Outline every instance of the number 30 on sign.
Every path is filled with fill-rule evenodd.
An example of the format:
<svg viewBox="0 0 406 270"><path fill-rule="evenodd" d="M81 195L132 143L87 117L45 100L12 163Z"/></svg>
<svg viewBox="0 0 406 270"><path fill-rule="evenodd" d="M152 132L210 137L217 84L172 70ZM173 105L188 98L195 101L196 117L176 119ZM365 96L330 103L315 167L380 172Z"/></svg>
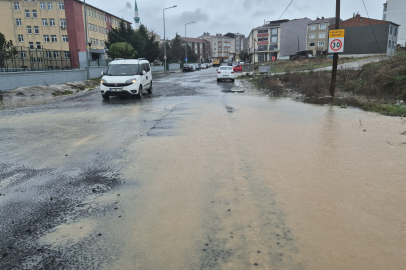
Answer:
<svg viewBox="0 0 406 270"><path fill-rule="evenodd" d="M331 53L340 53L344 52L344 30L330 30L329 37L329 45L328 52Z"/></svg>

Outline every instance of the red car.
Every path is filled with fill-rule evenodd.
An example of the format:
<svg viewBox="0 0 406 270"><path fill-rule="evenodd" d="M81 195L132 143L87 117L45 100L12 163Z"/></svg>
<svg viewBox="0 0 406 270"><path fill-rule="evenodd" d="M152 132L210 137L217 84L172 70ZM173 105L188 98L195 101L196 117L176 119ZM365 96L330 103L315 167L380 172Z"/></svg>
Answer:
<svg viewBox="0 0 406 270"><path fill-rule="evenodd" d="M240 64L233 67L234 72L242 72L242 65Z"/></svg>

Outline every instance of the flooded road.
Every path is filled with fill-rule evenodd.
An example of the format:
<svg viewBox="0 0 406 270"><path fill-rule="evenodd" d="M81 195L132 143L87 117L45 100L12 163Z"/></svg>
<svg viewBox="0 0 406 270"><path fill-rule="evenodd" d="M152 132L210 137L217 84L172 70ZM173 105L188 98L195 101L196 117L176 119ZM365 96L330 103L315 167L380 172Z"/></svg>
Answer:
<svg viewBox="0 0 406 270"><path fill-rule="evenodd" d="M49 103L0 111L0 269L290 269L403 269L406 264L406 180L404 169L406 154L406 119L387 117L354 109L304 104L288 99L278 99L262 96L243 81L216 83L215 68L197 72L155 77L153 95L145 94L141 100L111 98L105 103L97 91Z"/></svg>

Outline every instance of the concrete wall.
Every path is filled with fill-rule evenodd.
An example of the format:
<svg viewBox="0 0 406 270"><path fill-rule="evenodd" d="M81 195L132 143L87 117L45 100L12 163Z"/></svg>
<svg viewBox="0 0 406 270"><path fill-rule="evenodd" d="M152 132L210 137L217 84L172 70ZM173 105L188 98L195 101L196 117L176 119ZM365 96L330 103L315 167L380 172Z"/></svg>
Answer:
<svg viewBox="0 0 406 270"><path fill-rule="evenodd" d="M180 68L180 64L169 64L169 70L179 70Z"/></svg>
<svg viewBox="0 0 406 270"><path fill-rule="evenodd" d="M404 0L388 0L387 3L387 11L384 11L383 14L386 15L386 21L390 21L400 25L399 29L398 30L398 36L397 43L404 47L406 46L406 1Z"/></svg>
<svg viewBox="0 0 406 270"><path fill-rule="evenodd" d="M153 72L157 72L164 71L164 66L151 66L151 71Z"/></svg>
<svg viewBox="0 0 406 270"><path fill-rule="evenodd" d="M60 84L68 82L81 81L86 80L86 72L79 70L72 70L68 71L52 71L40 72L42 71L34 72L28 72L4 73L0 74L0 90L12 90L18 87L24 87L38 85L43 85Z"/></svg>
<svg viewBox="0 0 406 270"><path fill-rule="evenodd" d="M341 29L345 29L344 54L372 54L387 53L388 45L389 24L380 24L376 25L372 25L373 31L370 25L364 26L348 27L344 27ZM378 45L375 39L375 34L377 39Z"/></svg>

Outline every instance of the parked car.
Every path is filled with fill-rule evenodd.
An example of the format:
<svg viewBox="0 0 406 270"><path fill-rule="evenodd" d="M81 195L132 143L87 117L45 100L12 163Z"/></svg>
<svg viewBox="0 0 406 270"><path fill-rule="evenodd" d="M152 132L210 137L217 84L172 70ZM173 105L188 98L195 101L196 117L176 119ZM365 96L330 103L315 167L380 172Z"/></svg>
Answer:
<svg viewBox="0 0 406 270"><path fill-rule="evenodd" d="M237 65L233 67L234 72L242 72L242 65L240 64Z"/></svg>
<svg viewBox="0 0 406 270"><path fill-rule="evenodd" d="M218 82L224 79L231 79L234 83L235 79L235 74L232 68L233 67L225 66L220 66L218 70L217 78L217 82Z"/></svg>
<svg viewBox="0 0 406 270"><path fill-rule="evenodd" d="M204 63L201 64L201 69L206 69L207 67L208 66Z"/></svg>
<svg viewBox="0 0 406 270"><path fill-rule="evenodd" d="M152 93L152 74L149 61L142 58L140 59L132 59L116 60L111 62L108 67L106 73L101 72L102 78L101 77L100 89L103 99L109 99L110 96L136 96L141 97L144 90L148 90L148 93Z"/></svg>
<svg viewBox="0 0 406 270"><path fill-rule="evenodd" d="M232 66L232 65L231 61L230 63L227 63L227 66Z"/></svg>
<svg viewBox="0 0 406 270"><path fill-rule="evenodd" d="M183 72L192 72L193 70L193 66L189 64L185 64L183 68Z"/></svg>
<svg viewBox="0 0 406 270"><path fill-rule="evenodd" d="M196 70L200 70L199 64L197 63L194 63L190 65L193 65L195 71Z"/></svg>

